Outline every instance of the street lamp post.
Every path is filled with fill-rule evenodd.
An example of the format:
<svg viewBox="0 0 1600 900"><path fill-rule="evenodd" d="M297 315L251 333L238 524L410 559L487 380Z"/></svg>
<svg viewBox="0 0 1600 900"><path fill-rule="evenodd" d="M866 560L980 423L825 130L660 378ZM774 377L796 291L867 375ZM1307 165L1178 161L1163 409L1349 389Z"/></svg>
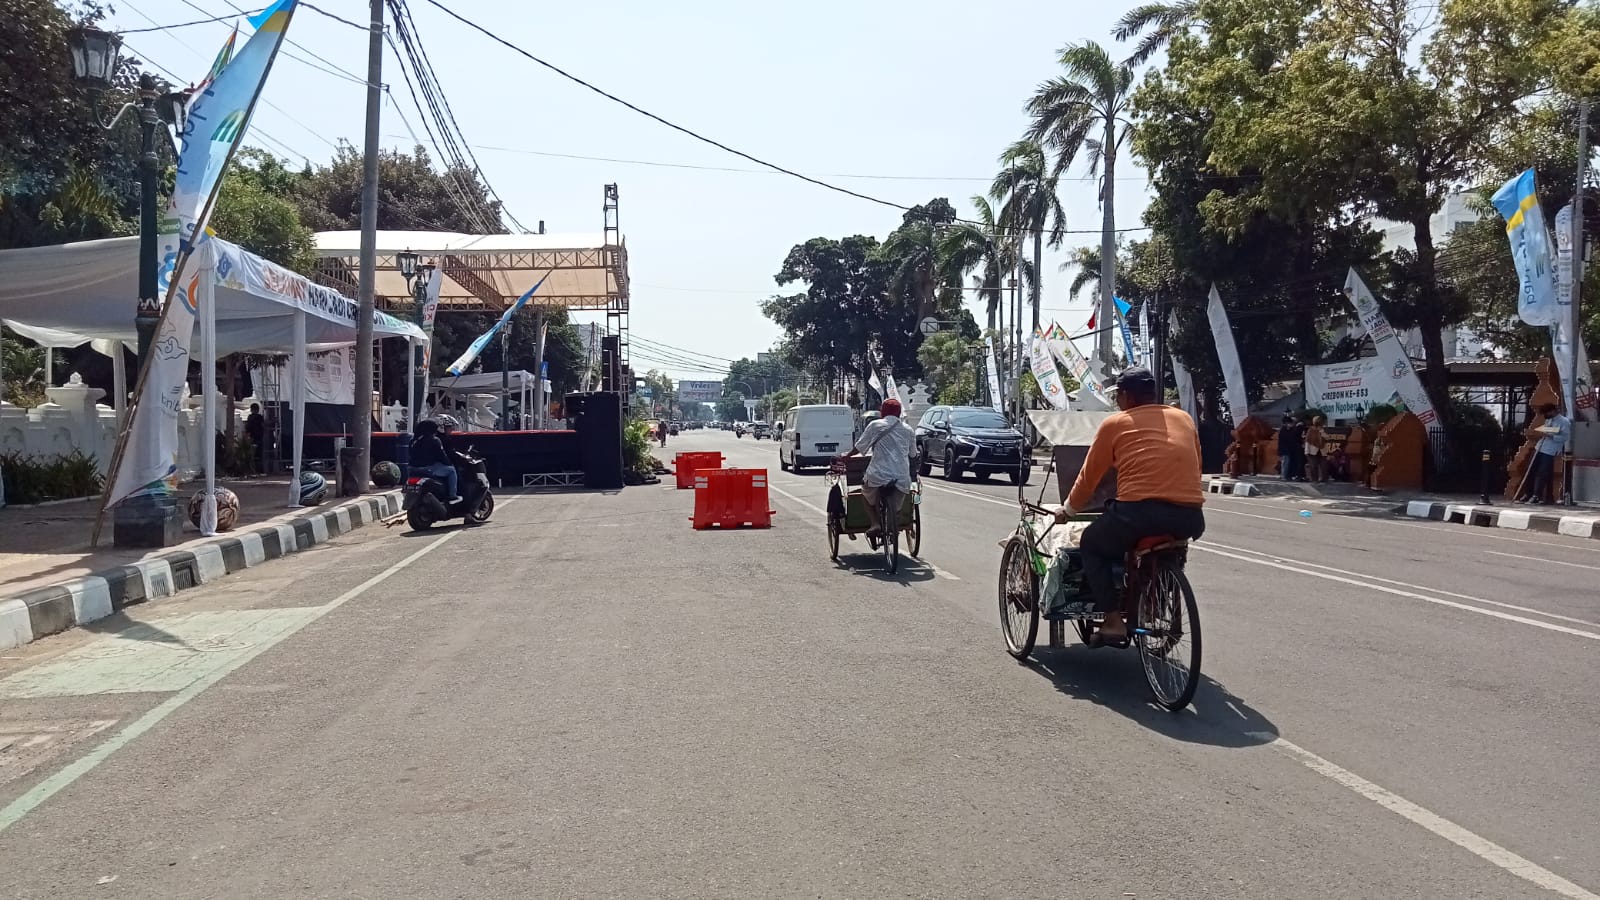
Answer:
<svg viewBox="0 0 1600 900"><path fill-rule="evenodd" d="M156 128L162 121L181 126L189 92L162 92L162 83L147 73L140 73L137 103L126 103L108 123L98 123L108 131L131 109L137 108L141 132L140 179L141 192L138 298L135 314L139 366L145 365L161 315L158 279L157 225L158 221L157 200L159 161L156 150ZM89 27L77 27L68 34L75 79L97 94L113 86L120 62L121 37L116 34Z"/></svg>
<svg viewBox="0 0 1600 900"><path fill-rule="evenodd" d="M162 311L158 277L157 198L159 160L156 151L156 128L163 120L182 129L189 92L162 92L163 84L146 72L139 76L137 101L124 104L108 123L91 113L94 122L109 131L131 110L137 109L141 130L140 182L141 187L138 297L134 316L140 370L147 363ZM171 492L145 493L124 499L116 505L113 515L113 538L115 547L148 549L170 546L180 541L181 529L176 498ZM120 63L121 37L89 26L70 30L68 40L74 78L97 98L114 84Z"/></svg>

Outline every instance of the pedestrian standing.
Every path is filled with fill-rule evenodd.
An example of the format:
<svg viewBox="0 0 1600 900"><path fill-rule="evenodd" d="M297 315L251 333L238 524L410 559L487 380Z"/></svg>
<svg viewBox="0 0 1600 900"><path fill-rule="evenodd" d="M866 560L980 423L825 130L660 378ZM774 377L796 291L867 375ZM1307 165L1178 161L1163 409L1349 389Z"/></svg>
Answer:
<svg viewBox="0 0 1600 900"><path fill-rule="evenodd" d="M245 424L245 432L252 444L255 461L255 467L258 474L265 472L266 437L264 416L258 403L252 403Z"/></svg>
<svg viewBox="0 0 1600 900"><path fill-rule="evenodd" d="M1544 422L1533 430L1542 436L1538 443L1523 482L1523 490L1517 501L1538 504L1550 502L1555 460L1566 448L1571 435L1571 420L1559 412L1559 407L1552 403L1546 403L1539 410Z"/></svg>
<svg viewBox="0 0 1600 900"><path fill-rule="evenodd" d="M1310 481L1324 484L1327 480L1327 471L1325 451L1327 440L1323 426L1325 419L1319 415L1312 418L1310 426L1306 430L1303 444L1307 470L1307 476Z"/></svg>
<svg viewBox="0 0 1600 900"><path fill-rule="evenodd" d="M1295 420L1292 415L1285 415L1282 420L1277 435L1277 447L1280 478L1285 481L1292 480L1294 473L1293 464L1296 439Z"/></svg>

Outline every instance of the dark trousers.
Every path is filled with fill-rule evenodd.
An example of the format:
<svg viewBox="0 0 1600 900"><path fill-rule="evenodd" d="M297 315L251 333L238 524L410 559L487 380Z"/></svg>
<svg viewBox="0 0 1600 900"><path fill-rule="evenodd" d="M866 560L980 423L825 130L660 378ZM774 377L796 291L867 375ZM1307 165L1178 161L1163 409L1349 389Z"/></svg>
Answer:
<svg viewBox="0 0 1600 900"><path fill-rule="evenodd" d="M1550 490L1556 456L1553 455L1536 452L1531 460L1524 499L1529 499L1542 501L1551 499Z"/></svg>
<svg viewBox="0 0 1600 900"><path fill-rule="evenodd" d="M1201 507L1188 507L1157 500L1124 502L1113 500L1108 503L1106 511L1084 530L1080 544L1085 578L1094 597L1097 611L1110 612L1119 609L1113 567L1123 561L1127 553L1143 538L1163 535L1191 539L1200 537L1206 528Z"/></svg>

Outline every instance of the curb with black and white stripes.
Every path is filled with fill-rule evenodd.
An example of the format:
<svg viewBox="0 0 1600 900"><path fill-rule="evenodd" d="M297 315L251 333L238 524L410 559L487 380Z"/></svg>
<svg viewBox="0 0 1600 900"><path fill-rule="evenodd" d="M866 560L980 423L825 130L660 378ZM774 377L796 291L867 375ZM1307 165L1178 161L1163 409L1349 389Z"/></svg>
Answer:
<svg viewBox="0 0 1600 900"><path fill-rule="evenodd" d="M1229 479L1219 478L1212 478L1203 483L1205 490L1210 493L1244 497L1255 496L1259 493L1255 486L1251 483Z"/></svg>
<svg viewBox="0 0 1600 900"><path fill-rule="evenodd" d="M1504 508L1485 505L1444 503L1435 501L1418 500L1407 502L1404 512L1407 517L1454 523L1600 539L1600 516L1537 512L1532 510Z"/></svg>
<svg viewBox="0 0 1600 900"><path fill-rule="evenodd" d="M0 651L109 616L127 606L167 597L186 589L215 581L225 575L303 550L359 527L395 515L401 507L399 491L359 499L282 522L218 536L212 540L0 600Z"/></svg>

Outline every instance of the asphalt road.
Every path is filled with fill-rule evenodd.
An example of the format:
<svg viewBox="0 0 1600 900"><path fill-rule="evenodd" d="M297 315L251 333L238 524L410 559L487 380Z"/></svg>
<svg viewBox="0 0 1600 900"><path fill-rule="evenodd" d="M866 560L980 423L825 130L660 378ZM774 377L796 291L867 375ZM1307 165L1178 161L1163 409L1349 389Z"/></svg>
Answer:
<svg viewBox="0 0 1600 900"><path fill-rule="evenodd" d="M1599 704L1600 552L1578 540L1320 513L1306 519L1284 502L1214 499L1189 569L1203 608L1206 678L1192 710L1175 716L1150 707L1135 655L1073 646L1020 666L1003 653L994 601L1000 540L1014 527L1014 488L1000 483L926 481L924 558L888 578L862 543L836 567L825 554L822 478L778 473L774 444L700 431L673 439L667 450L710 449L771 470L776 526L728 533L690 530L691 492L661 487L511 498L484 529L417 536L371 528L113 621L12 652L0 669L0 897L1021 897L1594 897L1600 886Z"/></svg>

